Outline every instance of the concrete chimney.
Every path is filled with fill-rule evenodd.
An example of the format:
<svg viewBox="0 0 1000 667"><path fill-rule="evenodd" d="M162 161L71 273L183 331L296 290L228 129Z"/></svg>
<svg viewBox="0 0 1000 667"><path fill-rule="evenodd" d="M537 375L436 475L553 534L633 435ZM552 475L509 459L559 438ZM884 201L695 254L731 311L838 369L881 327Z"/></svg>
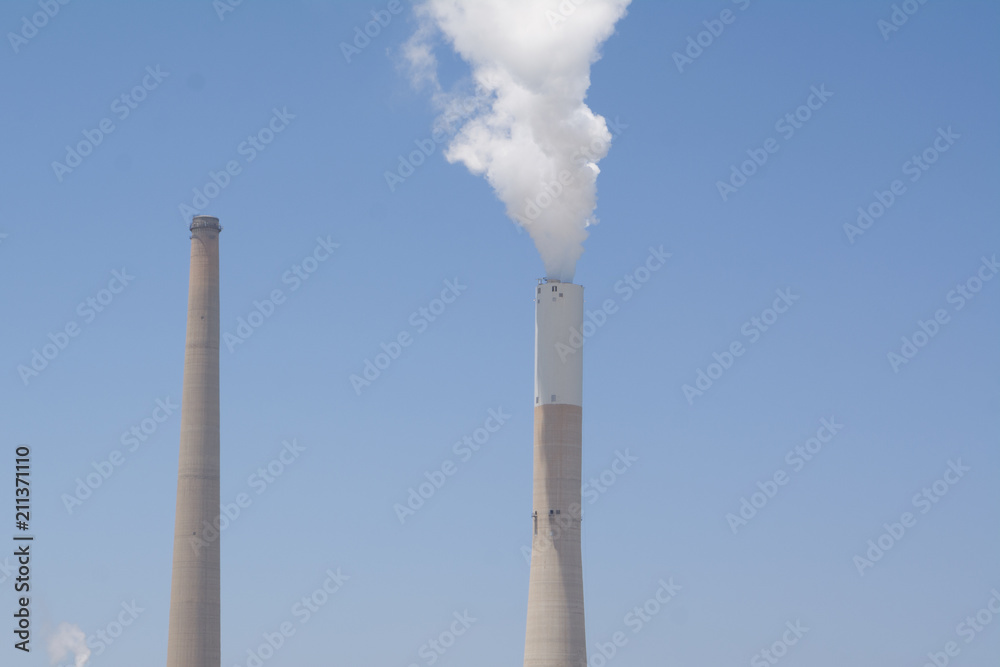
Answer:
<svg viewBox="0 0 1000 667"><path fill-rule="evenodd" d="M582 405L582 356L583 286L548 279L538 285L536 293L533 530L524 667L586 667L585 625L581 547Z"/></svg>
<svg viewBox="0 0 1000 667"><path fill-rule="evenodd" d="M220 542L217 530L220 510L220 457L219 356L220 348L219 259L218 240L221 229L218 219L210 216L195 216L191 224L191 256L188 312L181 414L180 446L167 657L167 667L221 667L220 612Z"/></svg>

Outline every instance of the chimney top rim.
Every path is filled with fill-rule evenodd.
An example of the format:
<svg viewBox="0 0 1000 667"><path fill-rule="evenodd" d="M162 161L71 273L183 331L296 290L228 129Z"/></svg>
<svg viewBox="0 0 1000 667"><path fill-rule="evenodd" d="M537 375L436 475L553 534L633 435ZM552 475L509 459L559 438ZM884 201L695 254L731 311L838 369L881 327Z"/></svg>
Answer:
<svg viewBox="0 0 1000 667"><path fill-rule="evenodd" d="M222 227L217 217L206 215L198 215L193 217L189 228L192 232L197 229L207 228L208 229L213 229L217 231L221 231Z"/></svg>

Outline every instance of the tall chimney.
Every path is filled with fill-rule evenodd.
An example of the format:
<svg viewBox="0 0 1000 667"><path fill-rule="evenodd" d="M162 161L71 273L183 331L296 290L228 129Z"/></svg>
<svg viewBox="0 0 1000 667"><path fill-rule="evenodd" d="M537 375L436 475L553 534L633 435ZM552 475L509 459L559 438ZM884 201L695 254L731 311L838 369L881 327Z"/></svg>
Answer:
<svg viewBox="0 0 1000 667"><path fill-rule="evenodd" d="M524 667L586 667L585 625L581 547L582 405L582 358L583 286L548 279L538 285L536 293L533 530Z"/></svg>
<svg viewBox="0 0 1000 667"><path fill-rule="evenodd" d="M221 227L217 218L209 216L195 216L191 224L191 256L188 313L182 400L180 446L167 657L167 667L221 667L220 614L220 542L217 530L220 507L220 440L219 373L220 333L218 240Z"/></svg>

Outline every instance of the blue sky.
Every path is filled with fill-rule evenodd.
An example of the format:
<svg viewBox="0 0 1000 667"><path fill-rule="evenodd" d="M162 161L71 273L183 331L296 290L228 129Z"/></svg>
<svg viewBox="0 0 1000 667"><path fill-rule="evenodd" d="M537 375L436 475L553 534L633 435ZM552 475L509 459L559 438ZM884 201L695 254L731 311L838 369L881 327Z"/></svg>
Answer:
<svg viewBox="0 0 1000 667"><path fill-rule="evenodd" d="M232 160L239 169L202 211L221 218L222 330L229 333L276 289L284 300L242 344L222 351L222 499L247 493L252 501L223 533L223 665L238 665L285 621L296 631L264 665L426 665L429 644L466 611L475 621L434 664L517 665L522 657L529 569L520 549L530 540L534 284L544 269L527 235L510 223L486 182L443 159L440 146L391 192L384 176L432 132L435 112L426 94L412 89L400 66L400 47L415 28L410 3L348 63L339 46L386 4L246 1L222 17L207 1L176 3L70 2L25 42L0 46L3 79L0 238L3 466L13 466L15 443L32 446L35 652L5 664L45 665L44 630L71 621L95 638L132 602L144 611L91 661L95 665L159 664L165 660L180 415L146 423L146 440L130 450L120 436L153 417L158 400L180 403L190 241L181 211ZM808 630L780 661L788 665L919 665L954 641L963 667L992 667L1000 653L1000 619L970 634L963 621L985 607L1000 584L997 309L1000 287L989 262L1000 252L998 229L998 6L985 2L928 2L885 38L877 22L891 19L892 3L639 2L634 2L593 68L588 105L619 129L598 181L598 217L576 275L592 312L610 298L617 309L585 344L584 478L598 480L585 497L584 550L588 645L591 657L620 630L629 640L607 664L753 664L798 621ZM403 332L414 341L359 394L348 379ZM449 460L457 471L404 523L393 508ZM338 570L351 578L303 624L292 608ZM79 330L38 375L23 380L17 369L68 325ZM680 71L673 57L728 8L734 20ZM121 464L70 513L63 498L117 450ZM114 128L67 174L51 166L106 119ZM912 525L871 568L855 560L909 511ZM627 618L672 579L681 591L639 628ZM453 446L483 425L492 409L510 417L471 455ZM0 7L1 32L19 32L38 4L17 0ZM767 145L767 161L724 199L717 186ZM824 419L843 425L810 461L790 453L816 435ZM277 458L287 440L305 449L263 487L254 473ZM618 288L660 247L672 256L636 290ZM894 187L893 203L859 236L844 229ZM730 520L760 484L775 492L743 526ZM321 242L340 245L296 286L294 272ZM906 363L890 363L939 310L940 323ZM422 315L451 281L460 295L431 321ZM442 47L443 80L460 83L467 70ZM273 122L273 141L253 152L243 143ZM744 350L726 370L709 366L737 341ZM717 376L701 395L685 394L701 371ZM12 581L0 570L4 614L14 606ZM775 318L769 312L781 290L792 305ZM792 133L777 123L797 111L803 119ZM624 453L635 460L621 473L607 473ZM934 164L906 165L926 152Z"/></svg>

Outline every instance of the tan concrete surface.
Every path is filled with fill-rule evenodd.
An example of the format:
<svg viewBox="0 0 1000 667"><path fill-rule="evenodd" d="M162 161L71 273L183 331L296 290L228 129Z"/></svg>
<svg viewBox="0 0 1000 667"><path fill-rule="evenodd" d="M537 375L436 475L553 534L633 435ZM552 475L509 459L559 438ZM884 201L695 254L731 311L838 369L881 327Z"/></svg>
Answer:
<svg viewBox="0 0 1000 667"><path fill-rule="evenodd" d="M221 667L220 612L220 541L215 529L220 510L220 452L219 363L220 341L218 219L199 215L193 220L187 329L181 413L180 447L167 656L167 667Z"/></svg>
<svg viewBox="0 0 1000 667"><path fill-rule="evenodd" d="M536 407L534 414L534 442L533 535L524 667L586 667L586 645L580 529L582 457L582 408L576 405L552 404Z"/></svg>

